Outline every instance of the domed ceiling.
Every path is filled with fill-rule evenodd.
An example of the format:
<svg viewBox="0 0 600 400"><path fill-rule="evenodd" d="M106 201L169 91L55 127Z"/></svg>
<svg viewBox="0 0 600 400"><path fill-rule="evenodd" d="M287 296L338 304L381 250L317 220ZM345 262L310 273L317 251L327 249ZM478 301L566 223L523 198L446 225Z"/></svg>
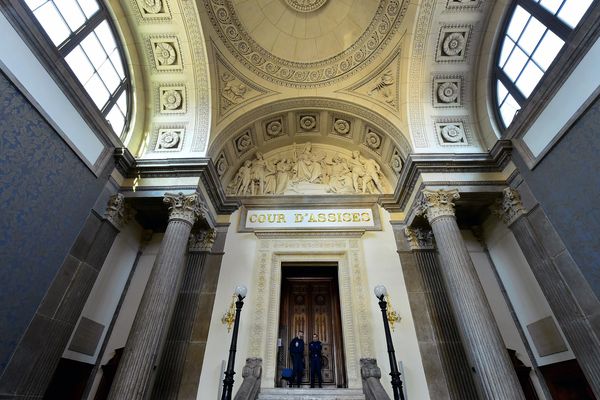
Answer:
<svg viewBox="0 0 600 400"><path fill-rule="evenodd" d="M302 87L331 84L358 71L372 61L374 56L384 48L397 28L405 10L398 0L369 1L355 0L205 0L204 3L210 19L219 37L238 61L266 80L285 86Z"/></svg>

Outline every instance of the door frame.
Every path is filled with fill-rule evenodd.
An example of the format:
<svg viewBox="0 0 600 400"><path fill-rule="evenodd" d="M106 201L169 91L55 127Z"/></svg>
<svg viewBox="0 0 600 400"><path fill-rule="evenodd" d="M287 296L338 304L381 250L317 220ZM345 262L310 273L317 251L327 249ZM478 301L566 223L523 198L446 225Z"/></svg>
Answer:
<svg viewBox="0 0 600 400"><path fill-rule="evenodd" d="M251 307L252 323L248 340L248 357L257 357L263 359L263 376L261 382L261 388L274 388L277 358L281 284L281 264L289 262L334 262L338 264L338 281L346 375L348 388L361 390L360 359L375 357L372 329L374 318L367 284L368 280L360 238L356 237L332 237L328 235L326 239L315 232L309 236L295 235L276 237L272 234L256 233L259 240L257 246L252 285L248 298Z"/></svg>
<svg viewBox="0 0 600 400"><path fill-rule="evenodd" d="M289 331L289 326L288 321L281 321L282 316L281 311L285 304L283 293L285 287L284 280L289 279L290 282L295 281L318 281L329 282L331 286L331 309L333 319L332 323L333 345L332 361L335 366L334 371L335 375L334 382L338 388L347 388L346 366L344 352L343 328L341 320L341 311L339 289L338 266L336 262L283 262L281 266L282 270L280 300L280 310L278 326L284 324L288 325L287 338L278 337L278 341L282 338L282 345L279 349L286 357L282 364L289 367L289 358L286 350L288 344L294 336L295 332ZM276 365L275 380L275 386L279 385L279 360ZM312 337L312 332L305 332L305 343L308 345ZM309 370L308 365L304 372L306 377ZM282 355L278 354L278 358ZM277 334L280 336L281 332Z"/></svg>

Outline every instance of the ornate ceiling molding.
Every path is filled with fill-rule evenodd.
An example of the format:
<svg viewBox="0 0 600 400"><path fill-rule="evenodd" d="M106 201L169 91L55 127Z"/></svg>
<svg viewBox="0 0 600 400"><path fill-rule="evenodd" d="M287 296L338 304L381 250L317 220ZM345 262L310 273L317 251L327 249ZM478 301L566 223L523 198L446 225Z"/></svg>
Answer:
<svg viewBox="0 0 600 400"><path fill-rule="evenodd" d="M210 20L216 32L232 54L245 66L269 82L290 87L302 88L329 85L352 75L371 63L386 46L396 32L407 10L409 4L409 0L381 0L375 15L368 27L358 40L344 51L333 57L315 62L305 63L290 61L277 57L258 44L245 29L236 14L231 0L203 0L206 9Z"/></svg>
<svg viewBox="0 0 600 400"><path fill-rule="evenodd" d="M217 123L241 108L246 104L254 100L274 94L275 93L249 80L233 66L227 62L225 57L219 52L215 44L211 41L216 67L216 78L215 76L217 90L216 99L218 105L217 110Z"/></svg>

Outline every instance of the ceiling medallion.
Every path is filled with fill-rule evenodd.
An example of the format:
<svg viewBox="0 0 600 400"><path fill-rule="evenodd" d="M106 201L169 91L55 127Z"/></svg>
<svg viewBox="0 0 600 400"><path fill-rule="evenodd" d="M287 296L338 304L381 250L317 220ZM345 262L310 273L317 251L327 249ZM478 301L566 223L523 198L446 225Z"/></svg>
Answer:
<svg viewBox="0 0 600 400"><path fill-rule="evenodd" d="M323 6L328 0L285 0L285 3L290 7L299 12L308 13L306 12L311 12L315 11Z"/></svg>
<svg viewBox="0 0 600 400"><path fill-rule="evenodd" d="M409 0L381 0L374 17L359 39L345 50L333 57L323 60L306 63L287 60L276 56L258 44L244 28L236 13L232 0L203 0L210 19L217 33L234 56L247 67L268 81L290 87L322 86L331 84L351 75L368 65L375 58L374 56L383 50L397 30L409 4ZM297 3L315 3L319 0L288 0Z"/></svg>

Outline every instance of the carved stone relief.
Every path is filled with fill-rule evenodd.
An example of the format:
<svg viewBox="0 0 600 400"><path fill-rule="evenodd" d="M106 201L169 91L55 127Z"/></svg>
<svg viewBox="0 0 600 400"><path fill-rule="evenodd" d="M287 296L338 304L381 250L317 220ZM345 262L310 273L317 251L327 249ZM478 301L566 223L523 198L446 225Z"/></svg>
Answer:
<svg viewBox="0 0 600 400"><path fill-rule="evenodd" d="M377 8L376 15L359 39L337 55L326 60L308 63L300 63L277 57L253 40L251 33L247 32L237 15L232 0L203 0L209 18L218 35L238 61L257 74L268 81L290 87L299 87L328 85L344 77L354 74L370 63L388 44L397 30L410 2L406 0L381 0ZM299 6L312 4L319 0L289 0L288 4L293 3Z"/></svg>
<svg viewBox="0 0 600 400"><path fill-rule="evenodd" d="M479 7L481 3L481 0L448 0L446 7L450 10L457 10L474 9Z"/></svg>
<svg viewBox="0 0 600 400"><path fill-rule="evenodd" d="M217 158L216 162L215 163L215 167L217 171L217 174L221 177L225 174L229 166L229 164L226 157L224 152L222 151Z"/></svg>
<svg viewBox="0 0 600 400"><path fill-rule="evenodd" d="M167 0L134 0L140 13L141 18L144 20L167 20L171 19L171 14L169 9Z"/></svg>
<svg viewBox="0 0 600 400"><path fill-rule="evenodd" d="M183 63L181 59L179 43L177 37L173 36L159 36L157 37L150 37L149 41L154 60L154 65L157 71L181 71L183 68Z"/></svg>
<svg viewBox="0 0 600 400"><path fill-rule="evenodd" d="M248 129L235 138L233 142L236 152L240 155L245 153L254 146L254 142L252 132L250 129Z"/></svg>
<svg viewBox="0 0 600 400"><path fill-rule="evenodd" d="M365 134L364 139L364 145L372 151L377 152L375 153L381 154L382 149L383 139L382 135L376 132L368 127Z"/></svg>
<svg viewBox="0 0 600 400"><path fill-rule="evenodd" d="M345 118L339 117L334 116L332 124L332 134L343 137L352 138L352 123L349 119Z"/></svg>
<svg viewBox="0 0 600 400"><path fill-rule="evenodd" d="M159 109L160 113L169 114L181 114L187 111L186 87L181 85L175 86L168 85L170 86L160 86L158 90L159 92Z"/></svg>
<svg viewBox="0 0 600 400"><path fill-rule="evenodd" d="M285 0L286 4L290 7L296 11L304 13L311 12L315 11L323 6L328 0Z"/></svg>
<svg viewBox="0 0 600 400"><path fill-rule="evenodd" d="M253 99L263 96L269 92L267 89L263 88L252 82L244 78L244 76L226 62L224 57L216 50L216 47L213 43L213 49L217 63L217 68L218 108L219 119L223 118L245 103Z"/></svg>
<svg viewBox="0 0 600 400"><path fill-rule="evenodd" d="M390 161L390 166L397 176L399 176L402 170L403 166L403 161L399 149L395 148L392 154Z"/></svg>
<svg viewBox="0 0 600 400"><path fill-rule="evenodd" d="M291 150L285 150L266 159L262 153L257 152L252 160L246 160L240 168L227 187L227 194L236 196L276 195L310 193L318 194L331 193L346 194L357 193L388 193L390 185L386 181L379 164L374 160L364 157L357 151L353 152L351 157L323 149L313 149L312 143L308 142L301 146L294 145Z"/></svg>
<svg viewBox="0 0 600 400"><path fill-rule="evenodd" d="M433 81L433 103L434 107L453 107L462 105L462 77L436 77Z"/></svg>
<svg viewBox="0 0 600 400"><path fill-rule="evenodd" d="M158 135L156 144L155 151L177 151L182 149L183 141L185 130L184 128L162 128L158 130Z"/></svg>
<svg viewBox="0 0 600 400"><path fill-rule="evenodd" d="M296 114L297 122L297 132L300 133L319 132L320 128L319 123L319 113L300 113Z"/></svg>
<svg viewBox="0 0 600 400"><path fill-rule="evenodd" d="M281 280L281 264L287 262L304 261L309 253L312 261L330 261L337 262L340 293L341 317L348 383L348 388L361 388L359 359L373 356L373 342L371 328L372 324L369 304L370 296L366 285L367 279L364 261L359 239L332 238L327 240L320 238L300 236L286 239L268 238L259 241L257 254L254 267L254 279L252 291L255 295L251 331L249 335L248 352L249 357L261 357L264 361L263 387L272 387L275 378L277 351L278 316L280 304Z"/></svg>
<svg viewBox="0 0 600 400"><path fill-rule="evenodd" d="M436 125L436 129L439 142L442 145L464 145L468 144L464 126L462 122L437 122Z"/></svg>
<svg viewBox="0 0 600 400"><path fill-rule="evenodd" d="M464 61L466 57L469 36L471 30L471 26L443 26L440 31L436 55L436 61L441 62L449 62Z"/></svg>
<svg viewBox="0 0 600 400"><path fill-rule="evenodd" d="M264 129L264 137L265 141L266 141L286 135L285 127L286 127L285 119L282 115L278 117L269 119L263 123Z"/></svg>

